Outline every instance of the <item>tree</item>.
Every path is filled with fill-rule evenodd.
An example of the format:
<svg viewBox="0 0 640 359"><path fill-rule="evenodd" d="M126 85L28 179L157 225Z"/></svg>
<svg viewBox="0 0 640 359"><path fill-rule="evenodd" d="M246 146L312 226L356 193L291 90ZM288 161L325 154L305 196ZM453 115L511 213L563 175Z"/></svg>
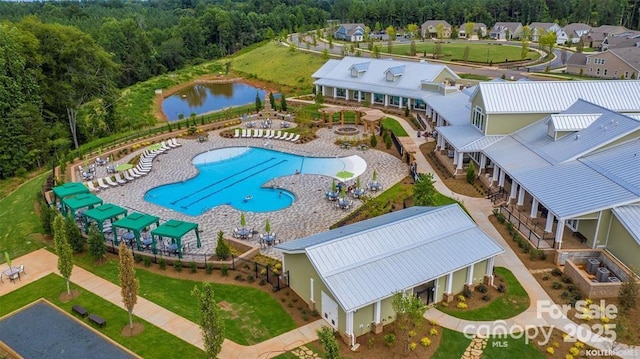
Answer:
<svg viewBox="0 0 640 359"><path fill-rule="evenodd" d="M99 231L98 227L94 224L92 224L89 229L88 236L88 247L89 255L94 258L95 261L100 262L104 259L107 249L102 235Z"/></svg>
<svg viewBox="0 0 640 359"><path fill-rule="evenodd" d="M476 176L475 170L475 166L473 161L471 161L468 166L466 172L465 177L466 175L466 181L470 184L474 184Z"/></svg>
<svg viewBox="0 0 640 359"><path fill-rule="evenodd" d="M61 275L66 280L67 294L71 294L70 287L70 278L73 268L73 254L72 249L68 242L67 235L67 230L65 220L61 214L58 214L54 221L54 242L56 253L58 257L58 262L57 267Z"/></svg>
<svg viewBox="0 0 640 359"><path fill-rule="evenodd" d="M377 136L376 138L375 134L372 134L370 138L370 145L373 149L374 148L377 146Z"/></svg>
<svg viewBox="0 0 640 359"><path fill-rule="evenodd" d="M436 42L434 48L434 58L439 58L442 53L442 51L441 42Z"/></svg>
<svg viewBox="0 0 640 359"><path fill-rule="evenodd" d="M86 241L81 232L81 231L72 215L69 213L65 219L67 230L67 235L68 241L72 248L75 253L78 253L84 250L84 248Z"/></svg>
<svg viewBox="0 0 640 359"><path fill-rule="evenodd" d="M389 40L387 42L387 52L390 54L392 54L393 46L393 42L390 37Z"/></svg>
<svg viewBox="0 0 640 359"><path fill-rule="evenodd" d="M467 39L471 39L472 37L473 32L475 28L475 23L473 22L467 22L464 26L465 35Z"/></svg>
<svg viewBox="0 0 640 359"><path fill-rule="evenodd" d="M392 41L396 39L396 35L397 35L395 28L393 26L389 26L386 28L386 32L389 40Z"/></svg>
<svg viewBox="0 0 640 359"><path fill-rule="evenodd" d="M551 31L549 31L539 36L539 42L541 46L542 47L546 46L548 50L547 50L549 54L551 54L556 43L557 36L555 32Z"/></svg>
<svg viewBox="0 0 640 359"><path fill-rule="evenodd" d="M421 326L424 320L423 316L426 311L427 307L418 297L411 295L405 295L402 293L395 293L392 299L392 307L396 314L396 326L400 329L402 338L404 343L404 347L405 353L409 353L410 332Z"/></svg>
<svg viewBox="0 0 640 359"><path fill-rule="evenodd" d="M627 280L623 282L619 290L618 297L622 312L627 312L636 308L638 304L638 299L640 287L635 273L631 272Z"/></svg>
<svg viewBox="0 0 640 359"><path fill-rule="evenodd" d="M256 112L259 112L262 108L262 102L259 95L259 92L256 92L255 103L255 108Z"/></svg>
<svg viewBox="0 0 640 359"><path fill-rule="evenodd" d="M275 99L275 97L271 91L269 94L269 100L271 108L275 108L276 104Z"/></svg>
<svg viewBox="0 0 640 359"><path fill-rule="evenodd" d="M579 39L579 40L576 45L576 52L578 53L582 53L584 50L584 40L582 36Z"/></svg>
<svg viewBox="0 0 640 359"><path fill-rule="evenodd" d="M443 39L444 35L444 24L441 22L436 25L436 34L438 39L441 40Z"/></svg>
<svg viewBox="0 0 640 359"><path fill-rule="evenodd" d="M129 314L129 328L133 330L133 320L132 313L137 301L137 297L139 286L139 281L135 276L135 272L133 254L123 241L120 243L119 250L119 278L123 303Z"/></svg>
<svg viewBox="0 0 640 359"><path fill-rule="evenodd" d="M330 55L329 51L325 48L324 48L321 53L321 56L323 60L328 60L330 57Z"/></svg>
<svg viewBox="0 0 640 359"><path fill-rule="evenodd" d="M418 35L419 31L419 27L417 24L413 23L408 25L407 26L407 30L409 33L412 39L416 37Z"/></svg>
<svg viewBox="0 0 640 359"><path fill-rule="evenodd" d="M380 47L377 45L373 47L372 56L377 59L381 58L380 57Z"/></svg>
<svg viewBox="0 0 640 359"><path fill-rule="evenodd" d="M281 110L285 112L287 111L288 107L287 108L286 96L283 94L281 94Z"/></svg>
<svg viewBox="0 0 640 359"><path fill-rule="evenodd" d="M230 253L230 249L227 243L224 239L224 235L223 231L219 231L218 233L216 249L215 250L216 256L220 259L225 260L229 257Z"/></svg>
<svg viewBox="0 0 640 359"><path fill-rule="evenodd" d="M531 37L531 31L530 27L526 25L526 26L523 27L523 30L521 38L521 60L523 60L527 57L529 50L529 44Z"/></svg>
<svg viewBox="0 0 640 359"><path fill-rule="evenodd" d="M324 97L322 93L322 91L318 91L315 95L315 103L318 104L323 104L324 102Z"/></svg>
<svg viewBox="0 0 640 359"><path fill-rule="evenodd" d="M427 174L419 174L418 179L413 187L413 194L414 204L417 206L432 206L436 205L435 201L435 197L437 192L434 186L435 181L431 172Z"/></svg>
<svg viewBox="0 0 640 359"><path fill-rule="evenodd" d="M332 329L326 326L322 326L321 329L316 331L320 342L324 350L326 359L340 359L339 348L338 343L335 337Z"/></svg>
<svg viewBox="0 0 640 359"><path fill-rule="evenodd" d="M415 56L416 54L417 53L415 40L412 40L410 44L410 54L411 56Z"/></svg>
<svg viewBox="0 0 640 359"><path fill-rule="evenodd" d="M200 290L197 286L192 290L192 295L197 297L200 315L199 322L203 337L203 342L207 358L212 359L217 357L221 350L224 339L225 327L224 322L221 316L220 310L215 300L213 291L209 283L203 283Z"/></svg>

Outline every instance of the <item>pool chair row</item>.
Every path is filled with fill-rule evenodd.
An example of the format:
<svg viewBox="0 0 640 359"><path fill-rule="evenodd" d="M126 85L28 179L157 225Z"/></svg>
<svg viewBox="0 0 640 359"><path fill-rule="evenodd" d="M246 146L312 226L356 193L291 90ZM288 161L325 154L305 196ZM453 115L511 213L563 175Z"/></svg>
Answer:
<svg viewBox="0 0 640 359"><path fill-rule="evenodd" d="M278 130L248 129L236 129L234 135L235 138L259 138L274 139L294 142L294 143L298 142L300 138L299 134Z"/></svg>

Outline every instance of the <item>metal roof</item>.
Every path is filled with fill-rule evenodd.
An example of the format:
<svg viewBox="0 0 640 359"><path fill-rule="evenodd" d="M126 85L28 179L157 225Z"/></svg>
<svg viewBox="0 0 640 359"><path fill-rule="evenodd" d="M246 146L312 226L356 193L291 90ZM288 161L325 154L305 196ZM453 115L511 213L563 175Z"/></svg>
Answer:
<svg viewBox="0 0 640 359"><path fill-rule="evenodd" d="M460 151L465 152L479 152L485 148L496 142L504 137L503 135L491 135L487 136L484 136L460 148Z"/></svg>
<svg viewBox="0 0 640 359"><path fill-rule="evenodd" d="M631 192L635 193L640 199L640 137L610 148L603 150L579 159L583 163L604 176L611 179Z"/></svg>
<svg viewBox="0 0 640 359"><path fill-rule="evenodd" d="M390 72L395 76L401 75L404 74L405 70L405 65L402 65L398 66L394 66L389 68L384 72Z"/></svg>
<svg viewBox="0 0 640 359"><path fill-rule="evenodd" d="M640 80L604 80L602 81L541 81L509 82L480 82L476 91L471 97L472 101L480 92L484 103L484 109L487 114L512 113L558 113L565 110L580 98L617 112L640 112Z"/></svg>
<svg viewBox="0 0 640 359"><path fill-rule="evenodd" d="M363 72L367 70L369 66L370 62L365 62L361 63L357 63L352 65L351 68L355 68L358 72Z"/></svg>
<svg viewBox="0 0 640 359"><path fill-rule="evenodd" d="M566 114L554 114L550 115L550 120L553 124L553 128L557 131L578 131L587 127L597 119L602 114Z"/></svg>
<svg viewBox="0 0 640 359"><path fill-rule="evenodd" d="M459 152L463 147L468 145L484 137L484 135L479 129L474 126L470 124L455 126L440 126L436 127L438 134L443 136L448 144L452 145Z"/></svg>
<svg viewBox="0 0 640 359"><path fill-rule="evenodd" d="M379 226L376 221L369 222L373 227L359 226L359 230L349 234L333 238L327 238L305 249L306 254L317 272L343 309L349 312L390 296L400 291L429 281L451 272L499 254L504 250L490 237L480 230L470 217L456 204L441 207L418 210L409 209L378 217L384 224ZM395 221L389 221L383 218L390 215L394 216Z"/></svg>
<svg viewBox="0 0 640 359"><path fill-rule="evenodd" d="M629 205L613 208L612 211L616 217L636 241L640 245L640 205Z"/></svg>
<svg viewBox="0 0 640 359"><path fill-rule="evenodd" d="M454 126L469 124L470 120L470 112L469 93L464 91L457 92L453 94L429 97L427 102L430 107L449 123L449 125Z"/></svg>

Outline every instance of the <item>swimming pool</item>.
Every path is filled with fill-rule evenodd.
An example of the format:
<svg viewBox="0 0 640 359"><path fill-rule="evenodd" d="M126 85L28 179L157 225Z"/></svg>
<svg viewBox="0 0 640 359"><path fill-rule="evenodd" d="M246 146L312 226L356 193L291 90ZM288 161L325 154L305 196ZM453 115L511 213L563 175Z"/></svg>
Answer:
<svg viewBox="0 0 640 359"><path fill-rule="evenodd" d="M263 185L276 177L292 175L296 173L324 175L334 177L340 172L351 173L351 178L355 178L366 170L366 162L359 156L335 158L306 157L262 148L248 147L230 147L205 152L195 157L192 162L199 171L198 175L186 181L159 186L147 191L144 197L146 201L192 216L200 215L217 206L228 205L245 212L267 212L281 210L291 205L295 200L295 194L283 188L268 188Z"/></svg>

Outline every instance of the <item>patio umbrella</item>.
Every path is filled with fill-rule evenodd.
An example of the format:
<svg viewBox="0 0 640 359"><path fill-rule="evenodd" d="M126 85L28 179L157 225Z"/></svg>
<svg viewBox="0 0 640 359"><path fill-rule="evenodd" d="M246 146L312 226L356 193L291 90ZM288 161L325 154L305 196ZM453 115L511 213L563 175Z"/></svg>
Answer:
<svg viewBox="0 0 640 359"><path fill-rule="evenodd" d="M267 219L265 225L265 229L266 233L270 233L271 232L271 228L270 224L269 219Z"/></svg>
<svg viewBox="0 0 640 359"><path fill-rule="evenodd" d="M360 183L360 179L359 176L356 180L356 189L359 189L361 185Z"/></svg>
<svg viewBox="0 0 640 359"><path fill-rule="evenodd" d="M157 143L152 145L147 148L150 152L151 151L157 150L162 148L162 144L161 143Z"/></svg>
<svg viewBox="0 0 640 359"><path fill-rule="evenodd" d="M372 181L375 181L373 182L377 181L377 174L376 170L374 170L372 176Z"/></svg>
<svg viewBox="0 0 640 359"><path fill-rule="evenodd" d="M8 252L5 251L4 254L6 261L9 267L11 268L11 263L12 263L9 255Z"/></svg>
<svg viewBox="0 0 640 359"><path fill-rule="evenodd" d="M332 179L331 192L334 193L337 191L337 187L335 179L333 181Z"/></svg>
<svg viewBox="0 0 640 359"><path fill-rule="evenodd" d="M116 166L116 171L124 171L133 168L133 165L129 163L124 163Z"/></svg>
<svg viewBox="0 0 640 359"><path fill-rule="evenodd" d="M340 196L343 200L346 196L346 190L344 186L342 187L341 188L340 192Z"/></svg>
<svg viewBox="0 0 640 359"><path fill-rule="evenodd" d="M240 220L240 224L242 228L245 228L246 226L246 221L244 213L241 213Z"/></svg>
<svg viewBox="0 0 640 359"><path fill-rule="evenodd" d="M336 177L343 179L347 179L353 177L354 175L354 173L347 171L339 171L338 173L337 171Z"/></svg>

